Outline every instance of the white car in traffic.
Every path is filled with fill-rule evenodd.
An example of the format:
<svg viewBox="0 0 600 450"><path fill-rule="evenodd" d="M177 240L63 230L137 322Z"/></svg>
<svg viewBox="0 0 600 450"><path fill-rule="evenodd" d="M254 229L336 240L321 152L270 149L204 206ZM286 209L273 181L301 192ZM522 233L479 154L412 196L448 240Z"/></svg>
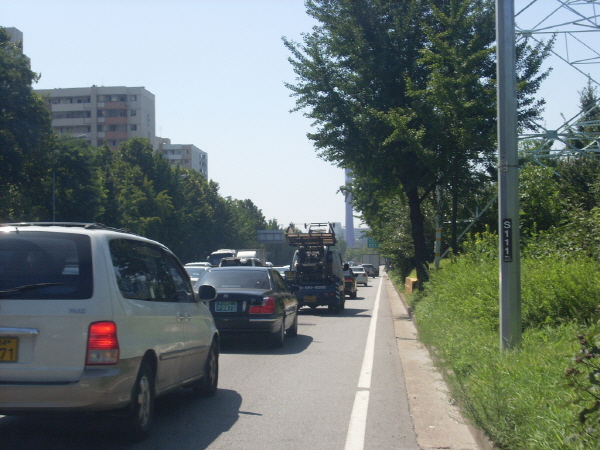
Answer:
<svg viewBox="0 0 600 450"><path fill-rule="evenodd" d="M368 284L368 275L365 270L362 266L351 266L350 268L352 271L355 277L357 285L358 284L362 284L365 286L369 285Z"/></svg>
<svg viewBox="0 0 600 450"><path fill-rule="evenodd" d="M196 294L189 277L178 259L163 245L137 235L96 224L45 224L22 223L0 225L0 415L76 412L117 412L128 439L139 440L145 438L151 429L155 398L182 387L192 388L194 393L203 396L215 395L218 378L219 335L210 312L204 301L212 301L217 294L212 286L202 286Z"/></svg>

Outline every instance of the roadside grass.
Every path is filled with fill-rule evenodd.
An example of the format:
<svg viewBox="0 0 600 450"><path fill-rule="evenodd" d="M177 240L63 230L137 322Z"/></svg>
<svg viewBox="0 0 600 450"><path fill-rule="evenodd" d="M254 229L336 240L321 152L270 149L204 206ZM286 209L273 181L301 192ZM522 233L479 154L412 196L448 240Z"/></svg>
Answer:
<svg viewBox="0 0 600 450"><path fill-rule="evenodd" d="M588 333L599 320L600 284L596 275L600 269L600 264L590 259L581 257L556 260L550 257L522 260L522 302L524 331L521 348L510 351L500 351L499 318L498 264L495 253L496 241L484 239L471 245L466 254L454 258L454 262L433 273L424 290L410 295L408 301L414 311L420 339L429 347L437 364L445 375L450 393L460 404L467 419L486 434L499 448L515 450L574 450L594 448L581 429L578 419L583 397L568 384L565 375L580 347L577 335Z"/></svg>

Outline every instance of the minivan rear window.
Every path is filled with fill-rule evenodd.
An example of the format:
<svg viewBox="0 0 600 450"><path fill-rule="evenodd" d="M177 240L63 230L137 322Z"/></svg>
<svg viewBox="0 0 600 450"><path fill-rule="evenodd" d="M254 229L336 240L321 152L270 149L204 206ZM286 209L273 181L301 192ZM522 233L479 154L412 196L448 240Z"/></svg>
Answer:
<svg viewBox="0 0 600 450"><path fill-rule="evenodd" d="M93 293L93 282L90 238L85 235L66 233L20 230L16 232L0 233L0 298L32 300L47 299L90 299Z"/></svg>

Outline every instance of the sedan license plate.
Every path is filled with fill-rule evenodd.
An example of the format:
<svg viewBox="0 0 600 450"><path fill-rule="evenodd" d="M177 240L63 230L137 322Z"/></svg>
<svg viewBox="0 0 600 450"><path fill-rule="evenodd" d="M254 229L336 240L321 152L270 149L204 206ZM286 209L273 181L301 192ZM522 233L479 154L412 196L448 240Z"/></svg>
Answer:
<svg viewBox="0 0 600 450"><path fill-rule="evenodd" d="M18 338L0 338L0 362L17 362Z"/></svg>
<svg viewBox="0 0 600 450"><path fill-rule="evenodd" d="M305 295L304 300L307 303L311 303L316 302L316 297L314 296L306 296Z"/></svg>
<svg viewBox="0 0 600 450"><path fill-rule="evenodd" d="M237 312L237 302L233 301L217 301L215 304L215 312Z"/></svg>

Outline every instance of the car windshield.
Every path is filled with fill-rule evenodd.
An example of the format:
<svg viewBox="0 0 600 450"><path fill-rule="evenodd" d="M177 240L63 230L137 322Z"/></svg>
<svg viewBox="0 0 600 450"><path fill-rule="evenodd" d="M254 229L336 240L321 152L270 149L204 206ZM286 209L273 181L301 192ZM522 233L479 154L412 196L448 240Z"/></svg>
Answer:
<svg viewBox="0 0 600 450"><path fill-rule="evenodd" d="M270 281L266 270L244 270L228 269L226 270L213 270L205 271L200 277L196 285L197 287L201 285L211 285L217 289L221 288L226 289L228 288L233 289L237 288L250 289L271 289Z"/></svg>
<svg viewBox="0 0 600 450"><path fill-rule="evenodd" d="M364 268L362 267L353 267L351 268L354 273L358 273L363 272L364 274Z"/></svg>

